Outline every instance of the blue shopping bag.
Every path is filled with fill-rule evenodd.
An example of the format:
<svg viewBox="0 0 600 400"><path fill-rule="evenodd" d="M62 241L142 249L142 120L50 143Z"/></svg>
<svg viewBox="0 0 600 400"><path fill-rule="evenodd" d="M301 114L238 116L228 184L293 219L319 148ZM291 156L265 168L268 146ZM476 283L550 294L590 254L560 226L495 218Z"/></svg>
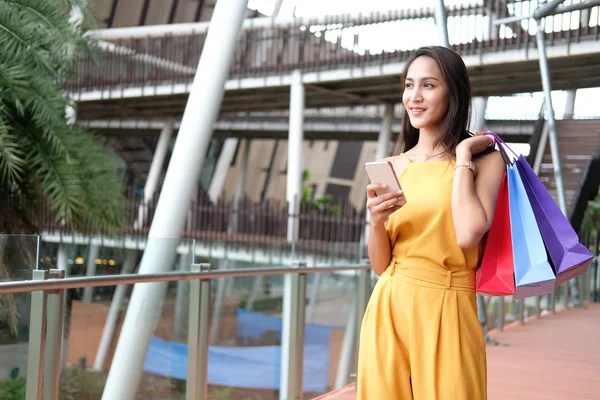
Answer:
<svg viewBox="0 0 600 400"><path fill-rule="evenodd" d="M522 180L516 164L508 164L507 169L509 197L510 220L513 250L515 285L517 298L549 294L553 292L556 276L548 260L547 252Z"/></svg>

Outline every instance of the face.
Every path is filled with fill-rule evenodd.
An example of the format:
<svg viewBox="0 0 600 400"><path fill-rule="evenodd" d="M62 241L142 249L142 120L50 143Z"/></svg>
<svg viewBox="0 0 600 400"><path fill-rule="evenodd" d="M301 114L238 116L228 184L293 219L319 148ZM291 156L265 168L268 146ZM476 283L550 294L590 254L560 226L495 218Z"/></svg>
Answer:
<svg viewBox="0 0 600 400"><path fill-rule="evenodd" d="M432 58L426 56L422 56L415 59L409 67L405 80L405 89L403 93L403 103L408 114L412 126L417 129L423 129L434 130L440 127L447 110L449 102L448 97L448 88L440 70L436 63Z"/></svg>

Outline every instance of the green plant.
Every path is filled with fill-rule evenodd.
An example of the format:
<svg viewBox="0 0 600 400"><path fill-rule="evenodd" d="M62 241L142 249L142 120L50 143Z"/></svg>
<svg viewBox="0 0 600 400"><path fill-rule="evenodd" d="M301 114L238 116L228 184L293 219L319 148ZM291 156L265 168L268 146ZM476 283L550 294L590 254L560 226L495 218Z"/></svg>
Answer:
<svg viewBox="0 0 600 400"><path fill-rule="evenodd" d="M117 233L124 223L124 195L114 164L108 160L106 150L100 141L85 130L67 119L66 110L73 106L65 90L65 80L74 75L76 65L82 56L95 53L95 42L81 28L70 22L70 10L79 8L87 24L94 23L87 0L0 0L0 210L0 232L13 233L39 233L36 223L42 205L48 204L56 221L78 228L93 227L104 232ZM11 294L2 300L2 308L10 311L3 317L15 336L19 319L14 306L15 302ZM10 280L10 265L0 256L0 280Z"/></svg>
<svg viewBox="0 0 600 400"><path fill-rule="evenodd" d="M589 233L593 234L597 233L600 229L600 192L593 201L589 201L587 208L584 215L581 228L582 233Z"/></svg>
<svg viewBox="0 0 600 400"><path fill-rule="evenodd" d="M84 30L69 21L69 10L79 8L89 23L93 18L86 0L0 0L0 190L5 198L12 196L11 202L0 206L10 206L12 212L3 212L0 218L0 230L11 232L10 220L23 219L39 206L41 200L48 201L57 220L79 227L92 226L114 232L122 225L124 213L122 191L114 165L108 159L104 146L86 130L68 121L66 111L72 105L64 89L65 80L73 75L77 64L83 54L93 54L95 47L94 41L84 34Z"/></svg>
<svg viewBox="0 0 600 400"><path fill-rule="evenodd" d="M21 400L25 399L26 384L26 380L22 378L13 378L0 382L0 398L4 400Z"/></svg>
<svg viewBox="0 0 600 400"><path fill-rule="evenodd" d="M272 297L254 300L256 301L253 304L252 311L258 311L269 312L278 311L282 309L283 299L282 295L276 297ZM247 298L241 299L238 305L239 308L246 308Z"/></svg>
<svg viewBox="0 0 600 400"><path fill-rule="evenodd" d="M310 205L310 207L320 212L327 212L333 215L337 216L341 214L341 205L331 204L333 197L331 194L326 194L319 198L314 198L311 186L307 183L311 180L311 172L307 169L303 170L302 195L302 202L306 204Z"/></svg>

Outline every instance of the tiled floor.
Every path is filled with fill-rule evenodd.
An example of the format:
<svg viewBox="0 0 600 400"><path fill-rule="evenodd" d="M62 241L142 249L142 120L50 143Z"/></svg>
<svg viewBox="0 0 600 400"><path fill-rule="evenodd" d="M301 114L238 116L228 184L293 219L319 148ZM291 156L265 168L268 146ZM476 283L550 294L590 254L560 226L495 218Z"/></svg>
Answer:
<svg viewBox="0 0 600 400"><path fill-rule="evenodd" d="M555 315L546 315L539 319L529 319L523 327L514 323L502 332L493 332L489 335L498 341L498 345L488 347L488 400L495 400L600 400L600 304L586 304L585 309L571 309L559 312ZM356 399L354 384L318 398L320 400L352 400ZM376 400L405 400L403 399L372 399Z"/></svg>

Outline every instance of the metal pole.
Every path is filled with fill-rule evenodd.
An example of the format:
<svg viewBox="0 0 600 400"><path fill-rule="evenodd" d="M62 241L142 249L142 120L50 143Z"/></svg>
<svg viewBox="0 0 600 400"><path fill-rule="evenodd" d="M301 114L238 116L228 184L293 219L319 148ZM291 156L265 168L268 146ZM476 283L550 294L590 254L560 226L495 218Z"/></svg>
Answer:
<svg viewBox="0 0 600 400"><path fill-rule="evenodd" d="M186 318L190 319L188 314L187 316L186 306L189 311L189 281L177 281L175 313L174 320L174 341L178 342L183 340L183 334ZM181 254L180 259L180 271L190 271L190 268L193 261L193 247L190 246L189 252Z"/></svg>
<svg viewBox="0 0 600 400"><path fill-rule="evenodd" d="M355 357L355 361L357 361L358 350L360 345L360 333L362 322L369 300L371 293L371 270L363 270L358 272L358 291L357 295L358 299L358 305L356 317L357 318L356 327L356 338Z"/></svg>
<svg viewBox="0 0 600 400"><path fill-rule="evenodd" d="M567 215L566 202L560 157L557 129L552 102L550 74L545 45L545 36L541 19L539 18L535 20L537 29L536 36L538 48L540 69L545 100L546 112L546 117L548 128L554 173L557 194L559 206L564 215ZM569 296L568 295L570 285L573 297L574 307L580 307L579 292L576 281L571 280L565 287L565 307L568 307ZM547 5L549 12L554 8L550 7L556 2L555 8L562 1L556 1Z"/></svg>
<svg viewBox="0 0 600 400"><path fill-rule="evenodd" d="M223 278L217 279L217 287L215 295L215 300L213 306L213 311L211 321L210 331L209 338L209 344L213 345L217 343L218 336L220 328L220 320L222 309L223 302L225 297L226 286L229 280L233 280L235 278L231 277L232 278ZM228 269L228 264L226 258L225 260L221 259L219 264L221 264L220 269Z"/></svg>
<svg viewBox="0 0 600 400"><path fill-rule="evenodd" d="M286 199L288 203L288 224L287 241L294 244L298 237L298 226L294 221L297 217L299 210L299 203L301 199L302 189L303 165L303 144L304 134L303 130L305 99L305 91L301 73L298 69L292 72L292 80L290 92L289 130L288 147L288 159L287 176Z"/></svg>
<svg viewBox="0 0 600 400"><path fill-rule="evenodd" d="M68 330L68 326L70 322L70 315L67 311L66 303L67 297L63 295L63 309L65 312L61 314L63 319L62 324L62 331L61 335L63 342L62 350L61 355L61 365L65 365L67 361L68 340L65 334L65 330ZM66 278L70 275L70 269L68 263L67 249L66 244L60 243L58 248L57 255L57 265L58 269L63 270Z"/></svg>
<svg viewBox="0 0 600 400"><path fill-rule="evenodd" d="M50 292L47 295L46 332L46 340L44 348L43 398L45 400L57 400L59 395L59 386L61 370L62 339L63 325L63 317L64 289ZM51 269L48 274L48 279L63 279L65 276L65 270Z"/></svg>
<svg viewBox="0 0 600 400"><path fill-rule="evenodd" d="M497 322L499 331L503 331L504 326L505 322L505 315L506 311L505 302L505 297L500 296L499 299L500 302L499 307L499 311L498 316L499 314L499 319Z"/></svg>
<svg viewBox="0 0 600 400"><path fill-rule="evenodd" d="M352 300L346 324L339 360L334 389L338 389L348 384L350 375L353 367L354 360L353 360L355 352L358 332L357 326L358 322L358 300L359 296L355 295ZM358 291L358 279L356 279L356 287Z"/></svg>
<svg viewBox="0 0 600 400"><path fill-rule="evenodd" d="M304 369L304 353L305 341L306 305L306 298L307 278L307 274L298 274L297 278L298 286L298 301L297 299L298 308L296 316L298 329L297 328L296 349L296 370L295 368L296 375L295 379L296 383L296 394L295 399L302 400L304 395L303 385ZM306 262L301 265L306 267Z"/></svg>
<svg viewBox="0 0 600 400"><path fill-rule="evenodd" d="M208 335L210 296L210 280L192 280L190 284L189 322L188 339L188 362L186 396L186 400L204 400L208 399L208 354L209 350ZM207 271L211 268L209 264L192 264L191 271L196 272Z"/></svg>
<svg viewBox="0 0 600 400"><path fill-rule="evenodd" d="M301 282L299 274L286 274L284 277L284 284L281 347L280 380L280 385L279 400L296 400L298 395L302 393L302 381L301 377L303 372L302 358L299 353L299 349L304 347L304 305L306 284ZM290 268L301 268L306 267L306 262L299 261L295 261Z"/></svg>
<svg viewBox="0 0 600 400"><path fill-rule="evenodd" d="M581 10L583 13L596 6L600 5L600 0L585 0L579 3L578 3L556 7L565 0L559 0L552 3L546 3L546 6L550 6L551 11L541 12L538 10L531 15L523 16L515 16L494 20L493 24L497 25L508 24L528 19L538 19L544 17L562 14L564 13Z"/></svg>
<svg viewBox="0 0 600 400"><path fill-rule="evenodd" d="M44 364L44 354L46 338L46 313L47 295L45 291L36 291L31 293L31 307L28 352L26 392L26 400L42 400L42 395ZM46 280L49 272L45 270L33 270L33 280Z"/></svg>
<svg viewBox="0 0 600 400"><path fill-rule="evenodd" d="M306 320L310 323L314 318L314 316L318 299L319 292L322 276L322 274L316 274L313 279L314 279L312 283L311 290L309 297L309 303Z"/></svg>
<svg viewBox="0 0 600 400"><path fill-rule="evenodd" d="M247 7L247 0L219 0L215 6L203 49L183 116L149 234L146 248L140 264L140 274L145 274L171 270L186 218L192 194L196 188L204 158L221 105L226 81ZM106 383L102 399L106 400L134 398L141 379L143 364L157 318L164 298L166 287L165 283L138 285L134 288L125 318L121 334Z"/></svg>
<svg viewBox="0 0 600 400"><path fill-rule="evenodd" d="M564 187L560 162L560 156L556 124L552 102L550 74L546 51L545 38L542 23L540 19L536 19L537 31L536 36L539 55L539 62L546 109L546 117L552 157L555 180L559 205L563 214L567 215Z"/></svg>
<svg viewBox="0 0 600 400"><path fill-rule="evenodd" d="M105 324L103 330L98 349L94 362L93 369L97 371L102 371L105 365L106 359L109 353L112 342L113 342L114 334L120 313L122 304L128 289L130 285L118 285L115 289ZM122 269L121 274L130 274L135 268L135 263L137 256L137 250L128 250L126 254Z"/></svg>
<svg viewBox="0 0 600 400"><path fill-rule="evenodd" d="M444 0L437 0L435 6L435 22L438 28L438 32L440 40L440 45L447 48L451 48L450 47L448 36L447 23L447 11L444 4Z"/></svg>

